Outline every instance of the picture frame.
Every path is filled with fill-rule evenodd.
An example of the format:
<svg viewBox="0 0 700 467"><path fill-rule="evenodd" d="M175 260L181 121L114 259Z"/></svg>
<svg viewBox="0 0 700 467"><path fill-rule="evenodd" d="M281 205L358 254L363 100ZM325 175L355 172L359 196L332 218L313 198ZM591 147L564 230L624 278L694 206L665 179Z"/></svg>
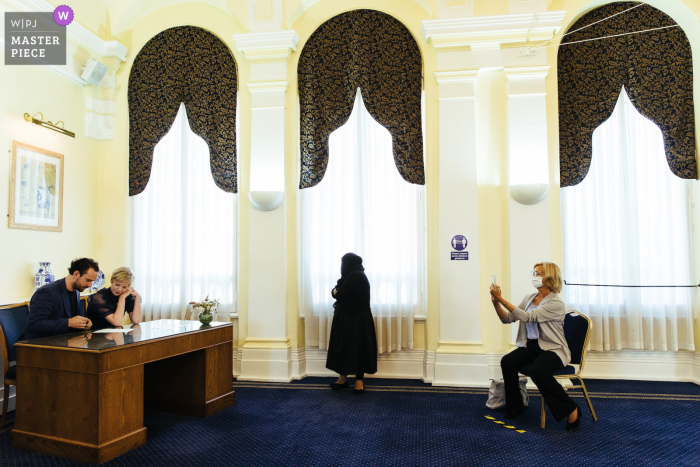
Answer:
<svg viewBox="0 0 700 467"><path fill-rule="evenodd" d="M11 154L10 186L9 203L9 228L18 229L57 232L62 232L63 214L64 155L17 141L13 140Z"/></svg>

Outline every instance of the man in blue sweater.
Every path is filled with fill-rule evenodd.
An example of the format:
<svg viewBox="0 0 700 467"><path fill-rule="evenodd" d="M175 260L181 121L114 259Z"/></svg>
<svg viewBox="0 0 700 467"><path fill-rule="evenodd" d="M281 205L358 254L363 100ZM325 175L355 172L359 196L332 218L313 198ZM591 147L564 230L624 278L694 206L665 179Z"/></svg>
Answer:
<svg viewBox="0 0 700 467"><path fill-rule="evenodd" d="M31 299L28 319L27 330L21 340L26 340L90 330L92 325L91 321L85 317L85 311L79 305L79 294L91 285L98 275L99 267L97 262L89 258L80 258L73 261L69 269L69 275L64 278L40 288L35 292Z"/></svg>

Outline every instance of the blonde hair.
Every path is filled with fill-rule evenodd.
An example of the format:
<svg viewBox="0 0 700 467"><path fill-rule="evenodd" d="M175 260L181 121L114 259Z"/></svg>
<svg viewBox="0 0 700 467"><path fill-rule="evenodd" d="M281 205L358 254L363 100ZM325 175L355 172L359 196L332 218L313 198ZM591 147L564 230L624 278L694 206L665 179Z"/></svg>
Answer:
<svg viewBox="0 0 700 467"><path fill-rule="evenodd" d="M135 278L130 268L126 267L119 267L112 272L111 279L111 283L115 282L119 282L130 286L133 282Z"/></svg>
<svg viewBox="0 0 700 467"><path fill-rule="evenodd" d="M556 293L560 293L562 288L562 280L560 268L554 263L546 262L543 262L535 264L534 268L541 266L543 267L545 275L543 279L543 285L549 288L552 292Z"/></svg>

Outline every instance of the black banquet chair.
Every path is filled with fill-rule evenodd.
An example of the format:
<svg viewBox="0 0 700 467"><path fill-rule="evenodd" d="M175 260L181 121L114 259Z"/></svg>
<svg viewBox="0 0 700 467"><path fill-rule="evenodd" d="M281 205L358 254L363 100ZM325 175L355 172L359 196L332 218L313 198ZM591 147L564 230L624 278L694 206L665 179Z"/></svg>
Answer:
<svg viewBox="0 0 700 467"><path fill-rule="evenodd" d="M25 302L11 305L0 306L0 351L2 354L2 360L4 373L4 385L3 398L2 417L0 421L0 429L4 428L8 408L9 398L9 390L10 386L16 386L16 366L10 367L10 362L16 361L16 355L15 344L25 332L27 327L29 308L29 303Z"/></svg>
<svg viewBox="0 0 700 467"><path fill-rule="evenodd" d="M565 317L564 326L565 337L571 354L571 360L570 364L563 368L553 373L555 379L566 379L570 380L577 379L580 384L568 387L564 387L565 390L572 389L581 389L591 412L594 421L598 420L581 375L584 368L586 354L592 323L588 317L577 311L568 311ZM541 418L541 427L545 428L545 421L546 407L544 399L542 399ZM524 376L528 376L532 366L530 363L522 367L520 373ZM578 370L573 366L578 364Z"/></svg>

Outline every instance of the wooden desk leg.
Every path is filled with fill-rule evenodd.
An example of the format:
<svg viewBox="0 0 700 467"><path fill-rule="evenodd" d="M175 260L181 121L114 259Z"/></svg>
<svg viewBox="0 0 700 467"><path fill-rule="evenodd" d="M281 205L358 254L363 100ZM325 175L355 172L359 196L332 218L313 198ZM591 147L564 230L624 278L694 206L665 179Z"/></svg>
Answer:
<svg viewBox="0 0 700 467"><path fill-rule="evenodd" d="M12 446L95 464L103 463L146 443L146 429L143 425L143 365L101 374L92 374L24 367L18 367L16 415L15 428L12 433Z"/></svg>
<svg viewBox="0 0 700 467"><path fill-rule="evenodd" d="M232 343L228 342L200 350L146 364L144 371L144 390L146 407L193 416L206 417L218 412L235 404L235 393L232 389Z"/></svg>

